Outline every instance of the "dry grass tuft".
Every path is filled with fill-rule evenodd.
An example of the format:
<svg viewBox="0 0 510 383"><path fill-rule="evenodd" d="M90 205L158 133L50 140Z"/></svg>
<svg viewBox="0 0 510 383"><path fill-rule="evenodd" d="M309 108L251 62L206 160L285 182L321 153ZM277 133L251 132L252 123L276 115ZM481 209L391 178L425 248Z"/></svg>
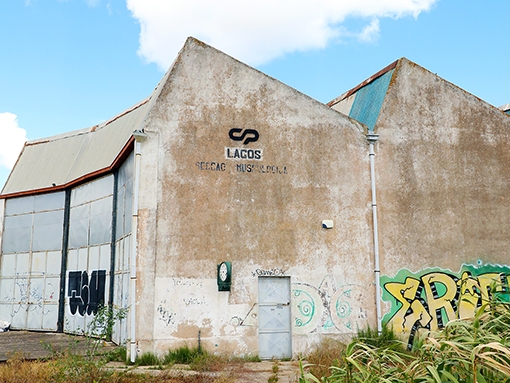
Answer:
<svg viewBox="0 0 510 383"><path fill-rule="evenodd" d="M38 362L28 361L18 357L14 357L7 361L6 363L0 364L0 382L20 383L39 382L50 382L55 372L52 366L51 366L46 362Z"/></svg>
<svg viewBox="0 0 510 383"><path fill-rule="evenodd" d="M314 349L307 358L308 363L310 363L309 372L319 379L326 377L331 375L331 366L339 366L342 360L342 355L344 354L346 347L342 342L331 338L325 338Z"/></svg>

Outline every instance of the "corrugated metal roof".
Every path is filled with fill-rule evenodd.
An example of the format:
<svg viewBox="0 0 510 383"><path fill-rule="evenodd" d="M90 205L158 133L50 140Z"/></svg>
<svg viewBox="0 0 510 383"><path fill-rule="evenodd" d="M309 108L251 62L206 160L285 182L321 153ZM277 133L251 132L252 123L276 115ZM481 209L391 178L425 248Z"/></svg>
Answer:
<svg viewBox="0 0 510 383"><path fill-rule="evenodd" d="M91 128L72 132L39 140L27 142L2 191L1 197L39 191L57 190L99 172L110 169L131 139L133 131L141 126L148 110L149 103L147 99L140 103L102 124Z"/></svg>
<svg viewBox="0 0 510 383"><path fill-rule="evenodd" d="M355 87L336 98L326 104L327 106L332 107L336 104L349 97L355 93L359 90L368 85L377 79L395 68L399 60L396 60L367 79Z"/></svg>
<svg viewBox="0 0 510 383"><path fill-rule="evenodd" d="M358 121L361 122L367 126L369 130L373 131L376 123L388 89L394 70L392 69L360 89L355 93L355 97L348 115Z"/></svg>

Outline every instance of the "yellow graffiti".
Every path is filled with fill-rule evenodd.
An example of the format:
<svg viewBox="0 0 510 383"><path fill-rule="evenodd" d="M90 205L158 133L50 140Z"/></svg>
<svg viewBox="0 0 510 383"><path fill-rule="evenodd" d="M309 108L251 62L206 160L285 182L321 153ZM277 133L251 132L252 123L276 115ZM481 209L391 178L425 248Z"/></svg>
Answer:
<svg viewBox="0 0 510 383"><path fill-rule="evenodd" d="M458 319L464 319L472 317L476 309L479 299L479 295L477 291L479 288L478 282L470 276L470 274L465 271L462 275L461 279L457 282L459 286L461 299L459 300L458 309Z"/></svg>
<svg viewBox="0 0 510 383"><path fill-rule="evenodd" d="M391 281L384 284L384 288L396 299L396 311L391 318L388 323L395 331L410 335L410 342L418 329L423 328L434 331L443 327L448 322L455 319L463 319L473 317L476 310L489 300L494 293L507 293L510 282L510 275L493 272L483 274L473 277L467 270L459 278L452 274L441 272L433 272L425 274L420 277L406 277L404 282Z"/></svg>
<svg viewBox="0 0 510 383"><path fill-rule="evenodd" d="M386 284L385 287L400 303L402 305L396 314L393 316L391 324L395 329L399 329L403 332L409 332L418 320L423 328L429 323L431 318L427 311L421 302L415 299L420 284L419 280L407 277L404 283L392 282Z"/></svg>
<svg viewBox="0 0 510 383"><path fill-rule="evenodd" d="M457 318L452 304L455 300L457 293L457 283L449 275L441 273L432 273L425 275L422 279L428 305L428 311L432 318L430 326L431 329L436 329L442 327L442 323ZM438 296L436 289L438 283L442 284L447 289L443 296ZM446 318L443 317L442 310L444 310L444 314Z"/></svg>

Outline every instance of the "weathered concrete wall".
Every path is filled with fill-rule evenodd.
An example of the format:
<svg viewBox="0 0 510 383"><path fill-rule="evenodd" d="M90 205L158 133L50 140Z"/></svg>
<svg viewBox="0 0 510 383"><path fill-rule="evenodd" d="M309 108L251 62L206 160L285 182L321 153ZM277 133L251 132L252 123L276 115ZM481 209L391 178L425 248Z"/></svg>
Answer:
<svg viewBox="0 0 510 383"><path fill-rule="evenodd" d="M301 352L324 333L347 334L369 323L375 325L368 150L362 125L259 72L195 40L189 40L164 83L145 125L148 138L143 145L140 205L138 282L137 309L140 314L137 336L141 350L163 351L187 341L194 346L200 329L204 345L210 349L235 350L240 353L257 353L257 283L259 275L282 275L291 277L293 351ZM232 261L233 282L231 292L219 292L216 283L216 265L223 261ZM231 139L229 132L234 128L241 129L232 135L255 138L255 129L259 136L257 141L246 143ZM237 149L248 149L247 155L260 158L235 158ZM322 229L321 221L330 218L335 224L333 229Z"/></svg>
<svg viewBox="0 0 510 383"><path fill-rule="evenodd" d="M401 59L392 80L375 129L380 136L376 159L381 259L381 269L387 283L396 283L388 301L408 305L422 297L429 320L415 305L408 313L407 328L422 315L420 326L438 327L437 318L445 322L459 316L460 297L467 292L477 301L482 283L471 283L490 273L500 274L502 267L491 265L508 265L508 250L510 234L510 207L507 203L510 178L509 159L510 119L492 106L411 62ZM394 315L401 307L387 305L386 311ZM406 291L401 297L398 291Z"/></svg>

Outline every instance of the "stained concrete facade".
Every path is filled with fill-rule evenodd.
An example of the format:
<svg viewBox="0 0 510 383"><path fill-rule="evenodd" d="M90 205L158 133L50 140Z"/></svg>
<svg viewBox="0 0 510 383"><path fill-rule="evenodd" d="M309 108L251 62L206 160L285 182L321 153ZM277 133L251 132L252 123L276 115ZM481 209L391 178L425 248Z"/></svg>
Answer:
<svg viewBox="0 0 510 383"><path fill-rule="evenodd" d="M509 155L510 119L508 115L432 73L405 59L401 59L379 76L388 78L375 87L384 87L384 97L376 106L377 120L371 127L379 136L376 167L379 221L379 242L381 257L381 273L385 276L383 288L387 303L385 319L406 334L413 332L413 326L435 330L449 320L472 315L473 309L481 304L481 299L490 296L487 290L492 279L502 282L501 290L508 290L508 255L510 207L506 203L510 179ZM331 107L349 107L349 96ZM461 301L468 297L471 303Z"/></svg>
<svg viewBox="0 0 510 383"><path fill-rule="evenodd" d="M12 317L14 328L82 332L103 303L128 312L128 317L115 325L114 340L127 345L132 357L147 351L162 353L172 347L198 344L212 351L257 354L264 358L296 356L307 351L325 335L347 340L359 328L380 325L383 319L412 341L419 329L435 329L454 318L468 316L491 293L486 289L494 278L503 283L499 290L508 289L509 270L507 258L509 209L504 203L509 182L508 151L510 116L406 59L400 59L326 106L191 37L149 99L96 128L27 144L2 193L3 239L0 269L0 315ZM33 183L28 176L31 163L59 147L68 148L71 167L61 164L59 183L52 183L41 167ZM48 233L48 225L59 228L57 241L41 243L39 234L24 242L13 233ZM94 156L94 142L103 142L102 136L115 141L112 152ZM33 314L20 316L29 307ZM71 143L82 150L69 149Z"/></svg>
<svg viewBox="0 0 510 383"><path fill-rule="evenodd" d="M192 41L185 48L169 73L143 127L148 139L142 143L139 213L139 269L143 271L138 286L139 312L147 313L147 320L136 337L143 348L153 344L157 351L182 343L183 338L193 342L201 331L202 340L212 348L231 349L241 353L257 352L257 329L259 305L257 294L259 276L289 277L292 291L292 342L294 350L303 350L323 332L342 333L356 329L358 317L374 319L374 300L373 277L370 271L361 273L371 262L368 148L364 134L364 126L269 77L209 47ZM331 318L316 290L324 286L341 303L340 294L350 291L348 311L341 311ZM223 261L232 262L232 287L230 292L218 292L216 265ZM258 141L235 141L228 135L232 129L257 131ZM260 152L260 158L238 158L237 150ZM322 228L322 220L333 220L336 226L332 230Z"/></svg>

